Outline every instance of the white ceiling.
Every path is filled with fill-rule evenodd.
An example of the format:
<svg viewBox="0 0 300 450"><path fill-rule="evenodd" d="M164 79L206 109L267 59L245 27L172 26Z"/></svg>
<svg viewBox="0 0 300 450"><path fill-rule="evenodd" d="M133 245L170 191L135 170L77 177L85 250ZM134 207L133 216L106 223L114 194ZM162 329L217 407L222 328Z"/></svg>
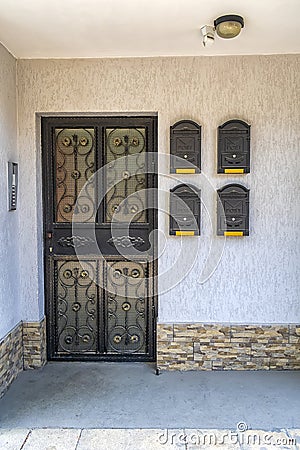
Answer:
<svg viewBox="0 0 300 450"><path fill-rule="evenodd" d="M300 0L112 0L0 0L0 40L16 57L25 58L111 57L191 55L265 54L282 53L300 53L300 35L299 30L300 8ZM213 47L207 49L202 46L200 26L213 23L214 18L227 13L241 14L245 20L245 27L238 38L231 40L216 38Z"/></svg>

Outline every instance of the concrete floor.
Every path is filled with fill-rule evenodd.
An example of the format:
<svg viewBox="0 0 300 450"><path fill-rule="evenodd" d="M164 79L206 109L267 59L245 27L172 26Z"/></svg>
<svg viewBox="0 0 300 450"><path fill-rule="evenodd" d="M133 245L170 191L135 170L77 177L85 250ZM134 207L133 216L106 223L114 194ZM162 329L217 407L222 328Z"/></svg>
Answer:
<svg viewBox="0 0 300 450"><path fill-rule="evenodd" d="M78 363L53 362L38 370L22 372L5 395L0 401L0 428L30 428L160 428L236 429L238 423L244 422L249 429L261 429L266 430L300 428L300 371L233 371L211 372L164 372L157 377L154 373L154 367L149 364L135 363Z"/></svg>

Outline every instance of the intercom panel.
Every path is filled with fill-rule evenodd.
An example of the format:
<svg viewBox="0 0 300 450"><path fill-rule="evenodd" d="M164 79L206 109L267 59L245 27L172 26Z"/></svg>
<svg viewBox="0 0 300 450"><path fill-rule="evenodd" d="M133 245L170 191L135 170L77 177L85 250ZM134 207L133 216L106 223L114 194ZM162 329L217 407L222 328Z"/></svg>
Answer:
<svg viewBox="0 0 300 450"><path fill-rule="evenodd" d="M18 179L18 164L13 162L9 162L8 165L8 207L9 211L16 210L17 205L17 201Z"/></svg>

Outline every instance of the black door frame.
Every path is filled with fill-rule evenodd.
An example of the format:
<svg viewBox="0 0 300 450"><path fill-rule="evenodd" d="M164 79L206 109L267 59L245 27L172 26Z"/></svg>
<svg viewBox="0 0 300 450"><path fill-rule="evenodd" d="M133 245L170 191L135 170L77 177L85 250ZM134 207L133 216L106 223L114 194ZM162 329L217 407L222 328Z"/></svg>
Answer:
<svg viewBox="0 0 300 450"><path fill-rule="evenodd" d="M156 333L157 315L158 307L157 303L156 286L153 285L153 294L149 312L149 349L147 355L131 354L122 355L114 354L85 355L75 356L73 355L53 356L53 324L51 323L54 313L54 302L51 302L51 298L54 294L53 270L53 262L59 258L55 254L49 255L49 241L48 237L49 225L49 220L52 213L53 198L51 185L54 173L53 160L51 153L48 149L52 149L52 131L54 127L90 127L105 123L112 127L136 127L151 123L153 135L152 137L151 150L157 154L158 149L157 132L157 114L117 114L110 113L106 115L88 115L84 114L68 115L49 115L41 116L42 155L43 203L44 280L47 344L47 354L48 360L96 361L100 360L109 361L156 361ZM152 217L153 222L151 225L153 230L157 228L157 195L156 193L154 211ZM153 284L157 274L157 256L156 254L154 260L151 264L151 269ZM157 188L157 170L153 173L153 185ZM107 260L113 258L118 259L118 256L108 255ZM155 236L154 247L157 253L157 241ZM155 170L157 167L157 160L155 163ZM63 230L63 223L61 227Z"/></svg>

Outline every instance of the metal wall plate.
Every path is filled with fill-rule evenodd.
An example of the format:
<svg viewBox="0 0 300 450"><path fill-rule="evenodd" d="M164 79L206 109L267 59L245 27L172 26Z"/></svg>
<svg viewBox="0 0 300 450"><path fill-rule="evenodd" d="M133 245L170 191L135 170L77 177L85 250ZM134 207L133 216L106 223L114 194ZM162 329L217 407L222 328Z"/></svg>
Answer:
<svg viewBox="0 0 300 450"><path fill-rule="evenodd" d="M239 184L228 184L217 191L218 195L217 216L217 235L228 236L249 236L249 189Z"/></svg>
<svg viewBox="0 0 300 450"><path fill-rule="evenodd" d="M243 121L239 120L231 120L218 127L218 173L231 174L241 174L250 172L250 125Z"/></svg>
<svg viewBox="0 0 300 450"><path fill-rule="evenodd" d="M201 198L201 191L193 185L181 184L170 190L170 229L169 234L178 236L180 235L189 236L200 235Z"/></svg>
<svg viewBox="0 0 300 450"><path fill-rule="evenodd" d="M190 120L181 120L170 127L170 173L201 173L201 126L195 122Z"/></svg>
<svg viewBox="0 0 300 450"><path fill-rule="evenodd" d="M18 182L18 164L13 162L8 162L8 211L12 211L16 210L17 206L17 202Z"/></svg>

